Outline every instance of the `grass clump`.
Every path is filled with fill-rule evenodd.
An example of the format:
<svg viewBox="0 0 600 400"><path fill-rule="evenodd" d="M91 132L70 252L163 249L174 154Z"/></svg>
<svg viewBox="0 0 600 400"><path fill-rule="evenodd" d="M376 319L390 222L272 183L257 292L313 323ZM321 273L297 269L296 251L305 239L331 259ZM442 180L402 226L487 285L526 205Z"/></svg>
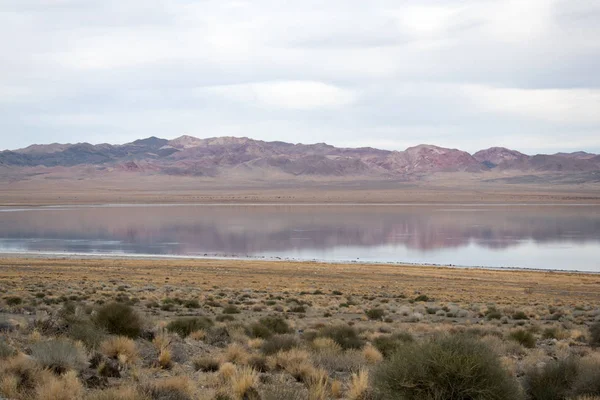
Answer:
<svg viewBox="0 0 600 400"><path fill-rule="evenodd" d="M410 343L397 349L389 360L385 361L376 368L373 377L373 387L381 400L396 400L412 399L435 400L441 399L450 400L479 399L488 400L513 400L522 398L517 382L503 368L499 358L484 344L471 336L463 335L435 337L422 343Z"/></svg>
<svg viewBox="0 0 600 400"><path fill-rule="evenodd" d="M86 361L85 355L81 348L77 346L68 339L51 339L51 340L35 343L31 347L31 356L38 361L39 364L57 374L62 374L70 370L79 370L85 365Z"/></svg>
<svg viewBox="0 0 600 400"><path fill-rule="evenodd" d="M271 337L275 334L284 334L292 332L288 324L283 318L277 317L265 317L254 323L249 326L247 330L247 333L250 337L257 338L267 339Z"/></svg>
<svg viewBox="0 0 600 400"><path fill-rule="evenodd" d="M174 320L169 323L166 328L170 332L177 333L180 337L184 338L188 336L193 332L200 330L206 330L213 326L213 322L210 318L206 317L182 317Z"/></svg>
<svg viewBox="0 0 600 400"><path fill-rule="evenodd" d="M14 355L16 350L9 345L1 338L0 339L0 360L8 358Z"/></svg>
<svg viewBox="0 0 600 400"><path fill-rule="evenodd" d="M240 312L240 310L234 305L228 305L224 307L222 313L225 314L239 314Z"/></svg>
<svg viewBox="0 0 600 400"><path fill-rule="evenodd" d="M365 313L370 320L381 320L385 314L385 310L378 308L375 308L367 310L366 309Z"/></svg>
<svg viewBox="0 0 600 400"><path fill-rule="evenodd" d="M361 349L364 345L364 341L360 338L356 329L350 326L346 325L339 325L337 326L330 326L322 328L318 333L318 336L323 337L327 337L332 339L345 350L350 349Z"/></svg>
<svg viewBox="0 0 600 400"><path fill-rule="evenodd" d="M534 335L529 331L523 329L519 329L509 333L508 338L515 341L527 348L534 348L536 345L536 340Z"/></svg>
<svg viewBox="0 0 600 400"><path fill-rule="evenodd" d="M385 358L389 358L396 350L415 340L410 333L401 332L388 336L382 336L378 337L373 340L373 346L378 349Z"/></svg>
<svg viewBox="0 0 600 400"><path fill-rule="evenodd" d="M524 386L528 397L532 400L559 400L568 398L572 387L577 377L578 371L578 365L576 361L570 358L560 360L552 361L541 368L531 368L525 373Z"/></svg>
<svg viewBox="0 0 600 400"><path fill-rule="evenodd" d="M128 305L121 303L110 303L99 308L95 320L96 324L100 327L104 329L109 333L134 338L139 336L142 330L142 322L138 314Z"/></svg>
<svg viewBox="0 0 600 400"><path fill-rule="evenodd" d="M266 355L270 355L275 354L281 351L287 351L293 348L298 346L299 342L298 338L296 336L288 334L283 334L281 335L275 335L273 336L262 344L261 349L262 353Z"/></svg>

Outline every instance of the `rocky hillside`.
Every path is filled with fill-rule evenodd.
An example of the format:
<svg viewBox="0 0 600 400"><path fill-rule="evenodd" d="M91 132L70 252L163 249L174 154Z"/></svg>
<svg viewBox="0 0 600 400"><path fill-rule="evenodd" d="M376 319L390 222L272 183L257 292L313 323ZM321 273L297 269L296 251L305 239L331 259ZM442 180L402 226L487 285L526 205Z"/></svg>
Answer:
<svg viewBox="0 0 600 400"><path fill-rule="evenodd" d="M224 137L201 139L189 136L183 136L173 140L169 140L152 137L121 145L102 144L94 145L88 143L35 145L22 149L0 152L0 166L12 168L27 167L59 167L94 166L132 172L147 172L177 175L206 176L219 176L227 173L248 174L275 174L294 176L336 177L355 176L390 178L425 175L437 172L465 172L478 173L493 170L503 171L573 173L600 171L600 156L583 152L529 156L514 150L498 147L494 147L476 152L472 155L464 151L429 145L421 145L409 148L404 151L391 151L372 148L339 148L323 143L305 145L280 142L268 142L246 138Z"/></svg>

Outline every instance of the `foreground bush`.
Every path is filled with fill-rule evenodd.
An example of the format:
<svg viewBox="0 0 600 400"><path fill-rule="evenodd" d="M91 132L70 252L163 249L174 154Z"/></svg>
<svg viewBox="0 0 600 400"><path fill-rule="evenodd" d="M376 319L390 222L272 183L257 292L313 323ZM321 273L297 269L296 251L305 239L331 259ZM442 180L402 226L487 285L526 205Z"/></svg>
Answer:
<svg viewBox="0 0 600 400"><path fill-rule="evenodd" d="M539 368L533 367L526 372L524 383L525 389L529 398L533 400L560 400L568 398L574 398L578 396L600 396L600 365L597 361L591 360L578 360L573 357L569 358L552 361Z"/></svg>
<svg viewBox="0 0 600 400"><path fill-rule="evenodd" d="M110 303L103 306L99 309L95 318L96 324L104 329L109 333L134 338L140 335L142 328L142 322L138 314L128 305L121 303Z"/></svg>
<svg viewBox="0 0 600 400"><path fill-rule="evenodd" d="M86 357L82 349L76 346L70 341L66 339L54 339L36 343L31 346L31 356L36 360L45 368L51 370L57 374L61 374L71 370L77 370L83 368L86 362Z"/></svg>
<svg viewBox="0 0 600 400"><path fill-rule="evenodd" d="M438 337L419 344L409 343L397 348L389 360L383 362L374 372L373 381L374 389L381 399L397 400L460 400L469 399L492 400L513 400L522 398L518 385L514 379L504 370L498 357L483 343L472 337L461 335Z"/></svg>
<svg viewBox="0 0 600 400"><path fill-rule="evenodd" d="M590 345L593 347L600 347L600 321L599 321L595 323L590 327Z"/></svg>
<svg viewBox="0 0 600 400"><path fill-rule="evenodd" d="M364 341L358 337L358 333L356 329L350 326L344 325L337 326L331 326L323 328L319 331L319 337L328 337L332 339L344 349L358 349L364 347Z"/></svg>
<svg viewBox="0 0 600 400"><path fill-rule="evenodd" d="M380 336L373 340L373 344L382 354L385 358L389 358L397 349L405 345L405 343L409 343L414 341L414 338L409 333L402 332L387 336Z"/></svg>
<svg viewBox="0 0 600 400"><path fill-rule="evenodd" d="M206 317L183 317L174 320L170 322L167 326L167 331L177 333L180 337L184 338L190 335L192 332L200 330L206 330L213 326L213 322L210 318Z"/></svg>

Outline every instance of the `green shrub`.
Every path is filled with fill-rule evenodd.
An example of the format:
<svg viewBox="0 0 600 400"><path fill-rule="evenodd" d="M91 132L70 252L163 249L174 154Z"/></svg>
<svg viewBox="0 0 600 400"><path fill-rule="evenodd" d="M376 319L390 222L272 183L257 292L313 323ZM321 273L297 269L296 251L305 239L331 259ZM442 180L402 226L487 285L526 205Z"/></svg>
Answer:
<svg viewBox="0 0 600 400"><path fill-rule="evenodd" d="M15 354L15 349L14 349L3 340L5 339L0 338L0 360L3 359L10 357Z"/></svg>
<svg viewBox="0 0 600 400"><path fill-rule="evenodd" d="M534 348L536 344L536 340L534 335L530 332L526 330L522 329L518 329L509 333L508 338L515 341L527 348Z"/></svg>
<svg viewBox="0 0 600 400"><path fill-rule="evenodd" d="M391 358L380 364L373 373L373 388L381 400L461 400L470 399L493 400L513 400L522 398L517 382L504 370L498 357L484 344L472 336L464 335L436 337L421 343L409 343L397 349Z"/></svg>
<svg viewBox="0 0 600 400"><path fill-rule="evenodd" d="M529 318L523 311L519 311L514 314L513 314L512 318L515 320L528 320Z"/></svg>
<svg viewBox="0 0 600 400"><path fill-rule="evenodd" d="M431 300L427 295L422 294L422 295L417 296L414 300L414 302L427 302Z"/></svg>
<svg viewBox="0 0 600 400"><path fill-rule="evenodd" d="M282 318L278 317L264 317L259 320L259 323L266 327L274 333L279 334L284 334L289 333L292 331L289 326L287 322Z"/></svg>
<svg viewBox="0 0 600 400"><path fill-rule="evenodd" d="M72 369L77 370L85 367L86 358L84 353L69 340L65 339L51 339L51 340L34 343L31 347L31 356L35 359L45 368L49 369L58 374L61 374Z"/></svg>
<svg viewBox="0 0 600 400"><path fill-rule="evenodd" d="M494 307L490 307L485 313L485 315L486 319L491 320L497 319L501 319L503 315L501 312Z"/></svg>
<svg viewBox="0 0 600 400"><path fill-rule="evenodd" d="M8 296L4 298L8 306L14 306L22 304L22 298L17 296Z"/></svg>
<svg viewBox="0 0 600 400"><path fill-rule="evenodd" d="M590 345L593 347L600 347L600 321L599 321L595 323L590 327Z"/></svg>
<svg viewBox="0 0 600 400"><path fill-rule="evenodd" d="M407 343L415 341L411 334L404 332L400 332L402 333L397 333L390 336L382 336L378 337L373 340L373 344L382 354L385 358L389 358L397 349L403 346Z"/></svg>
<svg viewBox="0 0 600 400"><path fill-rule="evenodd" d="M235 317L233 315L227 314L219 314L221 315L217 315L215 318L217 322L228 322L235 321Z"/></svg>
<svg viewBox="0 0 600 400"><path fill-rule="evenodd" d="M257 338L267 339L273 336L273 332L267 327L259 322L255 322L250 325L246 330L246 332L250 337Z"/></svg>
<svg viewBox="0 0 600 400"><path fill-rule="evenodd" d="M110 303L99 308L95 318L95 323L100 327L104 329L109 333L134 338L140 335L142 328L142 322L138 314L128 305L121 303Z"/></svg>
<svg viewBox="0 0 600 400"><path fill-rule="evenodd" d="M101 342L105 339L105 335L103 331L97 329L91 321L87 320L83 320L69 324L66 335L73 340L80 341L85 344L87 348L94 349L98 348Z"/></svg>
<svg viewBox="0 0 600 400"><path fill-rule="evenodd" d="M195 309L200 308L200 305L198 301L199 300L193 299L189 300L187 300L183 302L184 307L189 308Z"/></svg>
<svg viewBox="0 0 600 400"><path fill-rule="evenodd" d="M578 372L578 364L574 358L568 358L555 361L551 361L542 368L538 368L534 367L526 371L524 382L525 391L531 400L562 400L568 398L571 392L571 389L577 378Z"/></svg>
<svg viewBox="0 0 600 400"><path fill-rule="evenodd" d="M370 320L381 320L385 314L385 310L378 308L375 308L367 310L366 309L365 313Z"/></svg>
<svg viewBox="0 0 600 400"><path fill-rule="evenodd" d="M344 349L356 349L364 347L364 341L358 337L358 333L355 328L347 325L339 325L337 326L330 326L322 328L318 333L318 336L324 337L328 337L332 339L337 343Z"/></svg>
<svg viewBox="0 0 600 400"><path fill-rule="evenodd" d="M298 346L299 342L297 337L293 335L287 334L281 334L279 335L275 335L270 338L263 343L261 350L265 355L270 355L275 354L280 351L286 351Z"/></svg>
<svg viewBox="0 0 600 400"><path fill-rule="evenodd" d="M173 332L177 333L180 337L184 338L193 332L201 329L205 330L213 326L213 322L210 318L206 317L181 317L183 318L178 318L170 322L166 327L169 332Z"/></svg>

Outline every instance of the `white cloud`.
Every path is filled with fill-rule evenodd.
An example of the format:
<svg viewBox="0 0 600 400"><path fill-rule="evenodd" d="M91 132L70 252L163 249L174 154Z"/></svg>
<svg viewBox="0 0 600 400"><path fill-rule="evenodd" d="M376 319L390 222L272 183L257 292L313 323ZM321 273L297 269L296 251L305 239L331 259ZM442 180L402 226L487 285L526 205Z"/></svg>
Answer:
<svg viewBox="0 0 600 400"><path fill-rule="evenodd" d="M357 99L353 91L322 82L308 81L276 81L274 82L265 82L217 86L199 89L198 94L216 94L223 97L249 104L256 103L264 107L289 109L304 110L341 107L351 104Z"/></svg>
<svg viewBox="0 0 600 400"><path fill-rule="evenodd" d="M600 89L531 89L509 88L498 88L480 85L465 85L463 89L464 94L470 98L475 106L487 111L507 115L511 115L535 119L553 123L566 124L600 124Z"/></svg>

